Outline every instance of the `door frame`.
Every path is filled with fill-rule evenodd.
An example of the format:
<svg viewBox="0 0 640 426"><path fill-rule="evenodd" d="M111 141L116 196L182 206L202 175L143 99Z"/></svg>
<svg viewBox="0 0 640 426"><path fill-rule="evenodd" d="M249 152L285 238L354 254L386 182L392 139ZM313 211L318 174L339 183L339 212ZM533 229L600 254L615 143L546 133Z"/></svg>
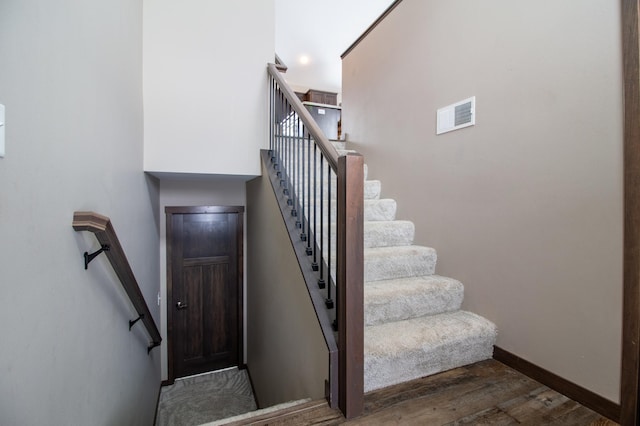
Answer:
<svg viewBox="0 0 640 426"><path fill-rule="evenodd" d="M167 334L166 338L167 348L167 379L166 384L173 384L175 380L174 365L173 330L173 316L172 301L173 297L172 266L172 244L173 234L172 219L174 214L213 214L222 213L237 214L236 234L238 295L238 323L237 327L238 339L238 368L244 368L244 283L243 275L244 269L243 243L244 239L244 206L165 206L166 222L166 281L166 306L167 310L166 325Z"/></svg>
<svg viewBox="0 0 640 426"><path fill-rule="evenodd" d="M621 406L620 425L636 425L640 419L639 407L640 367L640 61L639 22L638 15L640 11L639 0L621 0L621 13L624 95L623 94L624 116L624 247L622 355L620 397Z"/></svg>

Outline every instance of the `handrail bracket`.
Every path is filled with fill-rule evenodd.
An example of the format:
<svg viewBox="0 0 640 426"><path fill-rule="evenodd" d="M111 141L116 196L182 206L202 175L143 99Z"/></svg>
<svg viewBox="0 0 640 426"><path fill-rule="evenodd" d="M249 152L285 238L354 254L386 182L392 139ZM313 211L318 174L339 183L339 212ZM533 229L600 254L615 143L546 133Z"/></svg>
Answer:
<svg viewBox="0 0 640 426"><path fill-rule="evenodd" d="M84 252L84 262L85 270L87 270L89 264L92 260L103 252L105 251L109 251L111 247L107 244L103 244L100 249L90 254L88 252Z"/></svg>
<svg viewBox="0 0 640 426"><path fill-rule="evenodd" d="M129 320L129 330L140 320L144 318L144 314L140 314L139 317L134 320Z"/></svg>

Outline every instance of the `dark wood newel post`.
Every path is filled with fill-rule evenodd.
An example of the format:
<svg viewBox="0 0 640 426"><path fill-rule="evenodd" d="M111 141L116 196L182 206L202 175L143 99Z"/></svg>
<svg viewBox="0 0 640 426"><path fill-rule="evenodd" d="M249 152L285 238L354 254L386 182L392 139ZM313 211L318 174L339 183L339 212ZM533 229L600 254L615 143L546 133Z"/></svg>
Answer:
<svg viewBox="0 0 640 426"><path fill-rule="evenodd" d="M364 377L364 358L363 347L364 343L363 292L363 230L364 182L363 157L358 154L350 154L338 158L338 183L337 206L338 210L337 233L345 237L338 242L337 257L341 261L337 264L339 348L339 407L347 419L359 416L363 413Z"/></svg>

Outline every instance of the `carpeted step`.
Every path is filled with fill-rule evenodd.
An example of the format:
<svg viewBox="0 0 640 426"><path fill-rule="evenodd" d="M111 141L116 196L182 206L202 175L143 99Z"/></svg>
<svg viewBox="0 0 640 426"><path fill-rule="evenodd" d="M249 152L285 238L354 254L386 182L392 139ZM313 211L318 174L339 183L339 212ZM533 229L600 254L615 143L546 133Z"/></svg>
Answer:
<svg viewBox="0 0 640 426"><path fill-rule="evenodd" d="M365 180L363 189L364 195L364 200L378 199L380 198L381 190L381 182L378 180Z"/></svg>
<svg viewBox="0 0 640 426"><path fill-rule="evenodd" d="M391 199L378 199L374 200L364 200L364 221L391 221L395 220L397 205L395 200Z"/></svg>
<svg viewBox="0 0 640 426"><path fill-rule="evenodd" d="M372 221L364 222L364 248L377 247L402 246L407 246L413 243L415 232L415 227L413 223L409 221L394 220L396 221Z"/></svg>
<svg viewBox="0 0 640 426"><path fill-rule="evenodd" d="M464 286L457 280L436 275L396 279L365 283L364 290L364 320L366 326L398 321L459 310L463 300Z"/></svg>
<svg viewBox="0 0 640 426"><path fill-rule="evenodd" d="M364 340L364 386L366 392L419 378L491 358L497 332L494 324L478 315L464 311L457 311L452 313L448 313L365 327Z"/></svg>
<svg viewBox="0 0 640 426"><path fill-rule="evenodd" d="M434 274L437 257L435 249L421 246L401 246L397 247L388 247L370 248L364 249L364 281L368 282L400 278L432 275Z"/></svg>

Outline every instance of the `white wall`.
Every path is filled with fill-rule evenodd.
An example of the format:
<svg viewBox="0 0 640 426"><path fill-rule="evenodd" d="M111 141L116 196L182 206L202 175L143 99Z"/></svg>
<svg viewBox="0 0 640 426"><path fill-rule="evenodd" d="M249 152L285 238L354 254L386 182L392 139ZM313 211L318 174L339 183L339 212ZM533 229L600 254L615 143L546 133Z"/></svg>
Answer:
<svg viewBox="0 0 640 426"><path fill-rule="evenodd" d="M276 8L276 21L275 42L276 52L289 68L284 77L290 85L299 87L304 93L310 88L340 93L342 72L340 56L386 9L394 0L275 0ZM299 60L305 55L310 61L305 64Z"/></svg>
<svg viewBox="0 0 640 426"><path fill-rule="evenodd" d="M438 273L459 278L466 286L464 307L484 315L498 324L498 346L615 402L619 401L621 342L623 206L621 39L619 2L595 0L516 2L509 0L468 1L404 0L382 24L343 61L343 129L353 142L351 147L364 153L371 178L382 178L383 195L399 200L399 217L416 221L417 242L438 249ZM435 136L436 109L474 95L477 99L477 126L439 136Z"/></svg>
<svg viewBox="0 0 640 426"><path fill-rule="evenodd" d="M160 221L160 264L161 310L161 333L163 340L161 348L162 359L161 363L162 379L166 381L168 374L166 336L167 336L167 304L167 269L166 234L166 221L165 206L245 206L246 202L245 189L245 181L238 178L223 178L200 180L185 177L179 180L165 179L160 180L160 205L159 209ZM246 282L246 271L243 278ZM243 293L246 299L246 289ZM246 354L246 341L244 346ZM246 319L244 325L246 330ZM246 242L244 246L246 251Z"/></svg>
<svg viewBox="0 0 640 426"><path fill-rule="evenodd" d="M155 172L199 173L254 176L259 174L259 149L267 146L267 62L274 62L274 0L236 0L232 1L190 0L176 2L171 0L144 0L144 66L145 138L144 170Z"/></svg>
<svg viewBox="0 0 640 426"><path fill-rule="evenodd" d="M129 333L128 321L136 315L104 255L96 258L85 272L82 254L99 246L93 234L75 232L71 226L74 210L92 210L110 217L156 322L160 315L155 300L158 289L158 223L155 219L158 206L158 184L143 174L142 59L142 2L133 0L96 0L89 2L70 0L3 0L0 4L0 103L6 105L6 158L0 160L0 288L3 304L0 314L0 425L151 425L160 383L160 351L155 349L147 356L148 337L140 323Z"/></svg>

